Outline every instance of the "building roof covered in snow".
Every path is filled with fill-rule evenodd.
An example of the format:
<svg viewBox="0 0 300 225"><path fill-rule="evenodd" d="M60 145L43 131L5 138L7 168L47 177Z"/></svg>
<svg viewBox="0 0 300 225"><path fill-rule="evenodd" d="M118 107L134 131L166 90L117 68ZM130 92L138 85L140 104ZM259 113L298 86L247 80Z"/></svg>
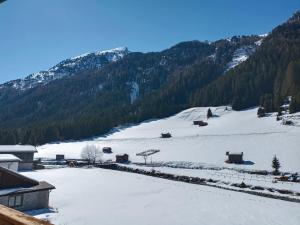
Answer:
<svg viewBox="0 0 300 225"><path fill-rule="evenodd" d="M15 162L22 161L22 160L14 155L10 154L0 154L0 162Z"/></svg>
<svg viewBox="0 0 300 225"><path fill-rule="evenodd" d="M3 153L7 153L24 152L37 152L36 148L35 146L27 145L0 145L0 154Z"/></svg>

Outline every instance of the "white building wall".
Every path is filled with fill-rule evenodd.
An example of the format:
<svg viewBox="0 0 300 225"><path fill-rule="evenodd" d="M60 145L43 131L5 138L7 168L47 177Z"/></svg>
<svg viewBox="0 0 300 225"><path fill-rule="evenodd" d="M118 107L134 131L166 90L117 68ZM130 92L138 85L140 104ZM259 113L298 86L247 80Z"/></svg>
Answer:
<svg viewBox="0 0 300 225"><path fill-rule="evenodd" d="M7 169L17 172L19 168L19 162L0 162L0 166Z"/></svg>
<svg viewBox="0 0 300 225"><path fill-rule="evenodd" d="M23 201L22 206L15 208L16 210L23 211L35 210L48 208L49 206L49 190L41 190L43 191L29 192L31 193L17 194L19 195L23 195ZM0 204L9 207L8 200L9 202L9 196L0 196ZM13 194L10 196L14 196Z"/></svg>

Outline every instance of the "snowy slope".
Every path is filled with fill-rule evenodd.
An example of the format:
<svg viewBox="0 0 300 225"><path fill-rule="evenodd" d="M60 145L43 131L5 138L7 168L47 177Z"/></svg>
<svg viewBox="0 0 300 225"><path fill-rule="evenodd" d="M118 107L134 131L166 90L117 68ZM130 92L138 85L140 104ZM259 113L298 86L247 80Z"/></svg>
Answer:
<svg viewBox="0 0 300 225"><path fill-rule="evenodd" d="M255 52L256 48L256 47L254 44L253 46L249 45L251 46L247 46L237 49L233 54L232 59L227 65L227 70L226 68L225 72L235 67L241 63L245 61ZM259 46L261 44L261 40L257 42Z"/></svg>
<svg viewBox="0 0 300 225"><path fill-rule="evenodd" d="M118 48L109 50L83 54L63 61L51 68L47 71L41 71L30 75L23 79L20 79L8 82L4 84L0 85L0 89L4 87L12 87L19 90L26 90L37 86L42 84L46 84L54 80L56 80L66 76L70 76L75 74L92 70L98 69L109 63L118 61L119 60L129 53L128 49L124 47Z"/></svg>
<svg viewBox="0 0 300 225"><path fill-rule="evenodd" d="M260 39L253 44L251 45L246 45L240 48L239 48L235 51L234 52L232 56L232 60L228 63L227 63L226 67L225 72L229 71L229 70L234 68L240 64L245 61L253 54L254 54L257 49L262 43L265 37L267 37L268 34L263 34L258 36L262 39ZM229 41L231 41L231 39L226 39Z"/></svg>
<svg viewBox="0 0 300 225"><path fill-rule="evenodd" d="M128 225L140 224L145 225L180 225L185 224L194 225L198 224L215 225L227 224L236 225L247 225L258 224L263 225L278 224L295 225L300 223L299 203L294 203L260 197L202 186L171 181L133 174L100 169L67 169L43 170L35 172L27 172L23 174L39 180L46 180L56 186L56 190L52 191L50 195L50 204L56 213L37 215L46 211L30 212L40 218L45 218L57 225L96 225L100 224L111 225L119 224Z"/></svg>
<svg viewBox="0 0 300 225"><path fill-rule="evenodd" d="M126 152L130 155L130 159L134 162L143 162L141 158L136 156L136 153L149 149L160 149L161 152L153 156L153 161L172 162L178 163L183 162L212 166L242 168L252 170L256 169L271 170L271 163L272 157L276 154L279 158L281 162L283 171L300 171L300 153L299 149L300 143L300 129L299 124L295 126L285 126L276 120L275 114L264 118L257 118L256 114L257 108L237 112L225 107L211 107L212 111L217 116L208 120L208 126L204 127L193 126L193 120L197 119L206 120L205 116L208 108L191 108L169 118L145 122L138 125L115 129L112 133L105 137L101 137L90 140L75 142L48 144L38 147L38 152L37 157L55 158L55 154L65 154L67 158L80 158L80 154L83 147L88 144L94 144L100 147L111 146L114 153L108 156L103 156L107 159L114 159L114 154ZM244 160L250 162L242 165L228 164L224 162L226 158L225 151L240 151L244 152ZM171 132L173 137L169 139L160 139L160 132Z"/></svg>

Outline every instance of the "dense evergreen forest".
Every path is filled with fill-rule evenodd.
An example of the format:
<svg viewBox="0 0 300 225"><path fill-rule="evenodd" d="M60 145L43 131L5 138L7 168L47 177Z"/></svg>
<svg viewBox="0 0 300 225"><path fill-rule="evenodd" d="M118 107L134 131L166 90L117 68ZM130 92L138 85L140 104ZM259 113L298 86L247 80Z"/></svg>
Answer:
<svg viewBox="0 0 300 225"><path fill-rule="evenodd" d="M140 122L147 119L169 116L186 108L196 106L207 106L231 104L236 111L261 104L268 111L276 111L287 96L292 96L291 112L300 111L300 13L298 12L285 23L275 28L263 41L249 59L234 68L227 71L228 64L232 59L233 54L237 49L247 46L253 46L262 38L258 36L239 36L210 43L197 41L185 42L181 43L161 52L145 53L130 53L119 61L109 64L98 70L88 71L58 80L24 91L11 88L0 88L0 144L32 144L37 145L49 142L88 138L92 136L104 134L114 127L123 124ZM133 84L137 84L139 88L138 98L132 101Z"/></svg>
<svg viewBox="0 0 300 225"><path fill-rule="evenodd" d="M248 58L247 62L242 64L235 69L230 71L224 76L220 77L204 88L196 92L193 97L192 102L196 105L217 105L227 103L231 103L234 109L238 110L253 106L260 104L265 107L267 111L276 111L287 96L293 96L292 101L291 112L299 111L300 99L300 66L300 25L299 12L286 23L274 29L270 35L265 39L261 46L252 57Z"/></svg>

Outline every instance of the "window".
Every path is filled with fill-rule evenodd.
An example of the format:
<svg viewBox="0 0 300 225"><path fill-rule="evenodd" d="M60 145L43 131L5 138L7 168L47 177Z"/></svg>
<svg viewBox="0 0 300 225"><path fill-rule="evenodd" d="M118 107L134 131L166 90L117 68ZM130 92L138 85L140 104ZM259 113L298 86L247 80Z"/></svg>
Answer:
<svg viewBox="0 0 300 225"><path fill-rule="evenodd" d="M17 195L13 196L9 196L8 202L8 206L13 208L22 206L23 204L23 195Z"/></svg>

